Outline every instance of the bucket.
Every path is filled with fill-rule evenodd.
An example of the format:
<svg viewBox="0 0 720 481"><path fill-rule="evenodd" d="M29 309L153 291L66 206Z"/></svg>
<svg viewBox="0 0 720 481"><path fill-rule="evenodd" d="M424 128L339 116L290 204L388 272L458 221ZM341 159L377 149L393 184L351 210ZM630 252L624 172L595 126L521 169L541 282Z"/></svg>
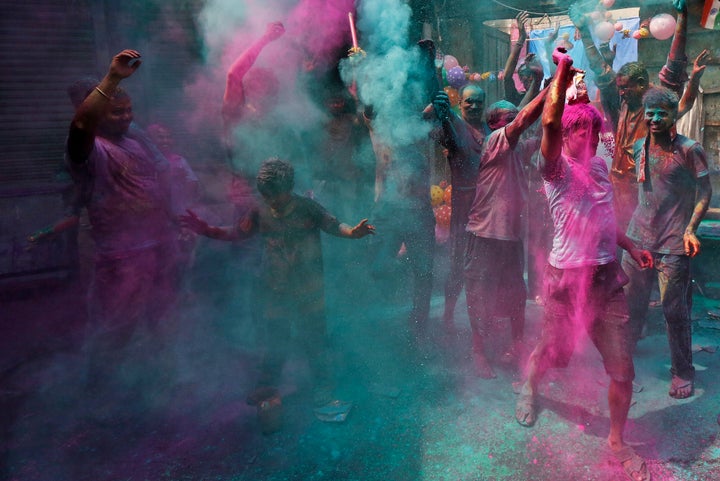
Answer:
<svg viewBox="0 0 720 481"><path fill-rule="evenodd" d="M280 396L276 395L260 402L257 406L257 414L260 427L263 434L270 434L279 431L282 427L282 404Z"/></svg>

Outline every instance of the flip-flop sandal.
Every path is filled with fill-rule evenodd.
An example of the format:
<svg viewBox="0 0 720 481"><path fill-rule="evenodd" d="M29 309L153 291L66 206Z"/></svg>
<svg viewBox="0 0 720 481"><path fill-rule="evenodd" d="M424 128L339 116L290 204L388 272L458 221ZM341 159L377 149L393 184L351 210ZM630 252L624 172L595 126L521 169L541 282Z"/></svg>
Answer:
<svg viewBox="0 0 720 481"><path fill-rule="evenodd" d="M685 399L693 396L694 392L694 383L692 380L688 381L683 379L676 376L673 376L668 394L670 396L676 399ZM682 390L686 390L689 388L687 395L681 395L680 392Z"/></svg>
<svg viewBox="0 0 720 481"><path fill-rule="evenodd" d="M537 407L532 395L524 394L521 393L516 403L515 418L520 425L524 427L533 427L537 420Z"/></svg>
<svg viewBox="0 0 720 481"><path fill-rule="evenodd" d="M629 479L633 481L651 481L651 475L644 460L638 455L631 446L627 445L617 451L611 451L613 455L618 461Z"/></svg>

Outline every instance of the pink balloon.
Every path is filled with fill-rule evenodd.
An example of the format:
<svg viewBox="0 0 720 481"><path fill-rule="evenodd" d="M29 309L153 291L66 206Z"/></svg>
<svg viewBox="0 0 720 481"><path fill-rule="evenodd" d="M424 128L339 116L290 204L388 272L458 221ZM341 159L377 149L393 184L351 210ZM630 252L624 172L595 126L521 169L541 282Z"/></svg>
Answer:
<svg viewBox="0 0 720 481"><path fill-rule="evenodd" d="M659 40L665 40L673 36L676 26L676 20L671 14L663 13L655 16L650 20L649 29L653 37Z"/></svg>
<svg viewBox="0 0 720 481"><path fill-rule="evenodd" d="M606 21L598 23L595 27L595 34L602 42L606 42L610 40L613 36L615 32L615 28L614 25Z"/></svg>
<svg viewBox="0 0 720 481"><path fill-rule="evenodd" d="M640 31L639 30L632 32L632 37L635 39L641 39L642 37L642 35Z"/></svg>
<svg viewBox="0 0 720 481"><path fill-rule="evenodd" d="M605 8L610 8L614 5L615 1L616 0L602 0L602 3Z"/></svg>
<svg viewBox="0 0 720 481"><path fill-rule="evenodd" d="M624 26L622 22L616 22L614 25L615 30L618 31L622 31L624 28Z"/></svg>
<svg viewBox="0 0 720 481"><path fill-rule="evenodd" d="M443 67L444 67L446 71L448 71L454 67L457 67L459 64L458 60L453 56L451 55L445 55L444 58Z"/></svg>

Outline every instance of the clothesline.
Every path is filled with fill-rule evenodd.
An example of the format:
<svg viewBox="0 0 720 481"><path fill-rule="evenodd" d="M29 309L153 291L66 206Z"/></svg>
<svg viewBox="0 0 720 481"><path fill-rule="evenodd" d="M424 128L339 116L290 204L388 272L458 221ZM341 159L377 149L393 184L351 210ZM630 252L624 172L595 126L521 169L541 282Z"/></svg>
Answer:
<svg viewBox="0 0 720 481"><path fill-rule="evenodd" d="M515 11L519 12L526 11L532 15L538 15L542 16L547 15L547 12L536 12L523 9L511 6L504 3L498 0L490 0L494 3L505 8ZM555 13L552 15L563 15L569 13L569 9L566 9ZM593 0L585 0L580 2L575 2L581 5L588 4L595 1Z"/></svg>

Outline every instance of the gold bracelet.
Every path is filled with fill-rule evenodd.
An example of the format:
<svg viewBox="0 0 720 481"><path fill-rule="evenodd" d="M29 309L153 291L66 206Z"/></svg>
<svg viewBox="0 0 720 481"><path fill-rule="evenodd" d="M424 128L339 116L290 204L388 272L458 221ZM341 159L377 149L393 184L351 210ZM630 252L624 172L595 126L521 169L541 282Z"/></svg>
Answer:
<svg viewBox="0 0 720 481"><path fill-rule="evenodd" d="M95 89L96 91L108 100L111 100L111 97L102 90L98 87L100 86L96 86Z"/></svg>

